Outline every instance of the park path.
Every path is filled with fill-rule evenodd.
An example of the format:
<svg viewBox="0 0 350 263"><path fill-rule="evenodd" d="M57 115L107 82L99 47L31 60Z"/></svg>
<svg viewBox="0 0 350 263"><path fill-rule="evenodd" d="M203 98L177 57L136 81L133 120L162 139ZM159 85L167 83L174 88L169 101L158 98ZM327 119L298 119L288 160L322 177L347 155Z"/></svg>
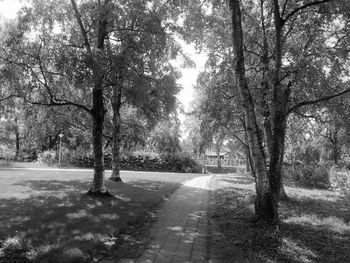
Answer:
<svg viewBox="0 0 350 263"><path fill-rule="evenodd" d="M212 176L200 176L192 179L184 183L164 204L157 214L158 219L151 231L152 240L146 249L145 253L135 262L139 263L165 263L206 262L207 252L206 246L207 222L207 210L209 194L209 183Z"/></svg>

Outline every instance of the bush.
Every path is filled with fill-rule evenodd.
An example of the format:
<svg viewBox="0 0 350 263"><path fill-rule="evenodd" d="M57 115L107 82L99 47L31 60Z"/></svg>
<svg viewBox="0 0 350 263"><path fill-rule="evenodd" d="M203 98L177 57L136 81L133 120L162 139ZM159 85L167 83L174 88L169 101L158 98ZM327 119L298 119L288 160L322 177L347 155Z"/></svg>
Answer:
<svg viewBox="0 0 350 263"><path fill-rule="evenodd" d="M88 168L92 168L94 166L94 162L93 155L91 152L87 152L82 150L75 150L71 155L69 160L70 164L80 167Z"/></svg>
<svg viewBox="0 0 350 263"><path fill-rule="evenodd" d="M143 156L138 151L139 155L131 154L121 155L120 159L121 169L127 170L144 171L152 171L175 172L182 172L191 173L200 172L200 168L198 164L192 159L189 156L181 154L171 155L163 155L159 157L155 154L143 153ZM93 155L91 154L75 154L71 161L71 164L81 167L87 167L91 168L94 164ZM112 157L110 153L105 153L104 159L106 168L111 168L112 164Z"/></svg>
<svg viewBox="0 0 350 263"><path fill-rule="evenodd" d="M48 150L41 153L39 153L37 161L40 163L51 164L56 163L58 159L58 158L57 154L55 150Z"/></svg>
<svg viewBox="0 0 350 263"><path fill-rule="evenodd" d="M299 150L300 151L296 154L296 158L304 163L309 164L315 164L319 162L320 160L321 155L320 150L315 147L311 145L309 145L305 147Z"/></svg>
<svg viewBox="0 0 350 263"><path fill-rule="evenodd" d="M284 168L284 172L286 175L286 177L297 185L303 187L316 188L323 189L327 189L331 187L330 178L329 167L325 165L313 164L308 164L298 163Z"/></svg>
<svg viewBox="0 0 350 263"><path fill-rule="evenodd" d="M302 172L301 180L300 181L303 186L322 189L327 189L330 187L329 174L328 168L326 166L316 165L307 165L309 166L305 166Z"/></svg>
<svg viewBox="0 0 350 263"><path fill-rule="evenodd" d="M187 155L183 154L176 154L174 155L164 155L160 157L160 160L162 164L164 170L178 172L184 172L189 173L193 172L197 172L201 171L199 166L192 158Z"/></svg>
<svg viewBox="0 0 350 263"><path fill-rule="evenodd" d="M349 192L350 188L350 173L347 169L343 169L336 167L332 167L330 170L330 185L332 189L337 191L344 192Z"/></svg>
<svg viewBox="0 0 350 263"><path fill-rule="evenodd" d="M22 162L31 162L38 161L38 156L36 152L34 151L27 151L25 152L21 152L18 157L17 160L17 161Z"/></svg>
<svg viewBox="0 0 350 263"><path fill-rule="evenodd" d="M338 169L339 168L350 170L350 161L348 160L340 160L338 165Z"/></svg>
<svg viewBox="0 0 350 263"><path fill-rule="evenodd" d="M15 154L13 150L13 149L10 148L4 145L1 145L0 148L0 158L1 160L10 161L14 160L15 156Z"/></svg>

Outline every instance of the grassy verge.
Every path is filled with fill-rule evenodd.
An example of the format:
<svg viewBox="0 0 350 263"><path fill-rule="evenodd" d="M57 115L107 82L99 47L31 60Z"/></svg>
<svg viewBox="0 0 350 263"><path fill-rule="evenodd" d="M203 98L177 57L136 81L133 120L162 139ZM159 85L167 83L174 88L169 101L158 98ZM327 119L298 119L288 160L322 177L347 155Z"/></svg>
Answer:
<svg viewBox="0 0 350 263"><path fill-rule="evenodd" d="M58 168L58 163L54 163L48 164L40 162L18 162L12 161L0 160L0 168ZM63 168L79 168L73 165L62 163L61 166Z"/></svg>
<svg viewBox="0 0 350 263"><path fill-rule="evenodd" d="M349 262L350 256L350 197L335 192L323 190L314 190L298 188L285 188L291 200L280 203L280 215L282 223L278 229L272 229L267 225L256 223L253 219L254 210L253 203L254 185L252 179L247 176L235 174L215 176L212 182L214 189L211 195L211 203L209 211L210 225L211 232L209 241L210 253L221 262L242 262L257 263L272 262L295 263L299 262L308 263L312 262L323 263L335 262L340 263Z"/></svg>
<svg viewBox="0 0 350 263"><path fill-rule="evenodd" d="M123 258L137 258L143 251L148 242L147 233L149 226L155 218L154 212L164 199L177 189L179 183L152 181L132 182L128 184L108 182L108 189L115 197L96 199L82 194L91 184L80 180L20 180L11 185L14 189L26 189L26 193L15 197L10 195L0 198L0 262L53 262L57 263L82 262L99 262L105 260L117 260Z"/></svg>

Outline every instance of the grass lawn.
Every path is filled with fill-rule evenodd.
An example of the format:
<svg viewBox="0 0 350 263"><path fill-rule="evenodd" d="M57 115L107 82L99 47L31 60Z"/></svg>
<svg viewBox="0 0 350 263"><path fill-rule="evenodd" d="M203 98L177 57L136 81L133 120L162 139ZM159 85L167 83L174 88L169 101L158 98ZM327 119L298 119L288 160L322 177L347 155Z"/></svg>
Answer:
<svg viewBox="0 0 350 263"><path fill-rule="evenodd" d="M280 203L280 215L282 222L278 230L271 229L269 226L253 222L253 201L254 187L253 180L247 175L231 174L215 175L212 182L214 189L211 195L211 202L209 210L210 226L210 232L209 245L212 256L217 258L219 262L227 262L268 263L272 262L291 263L308 263L312 262L319 263L350 263L350 195L343 195L330 191L285 187L290 200Z"/></svg>
<svg viewBox="0 0 350 263"><path fill-rule="evenodd" d="M136 172L122 172L123 183L107 182L108 189L115 197L103 198L92 198L83 194L89 189L92 178L92 172L87 170L56 170L0 169L0 232L0 262L92 262L98 262L102 260L112 260L124 258L136 258L142 253L149 240L147 232L155 217L154 213L159 205L185 181L198 176L194 174L156 173ZM105 176L109 178L109 171Z"/></svg>

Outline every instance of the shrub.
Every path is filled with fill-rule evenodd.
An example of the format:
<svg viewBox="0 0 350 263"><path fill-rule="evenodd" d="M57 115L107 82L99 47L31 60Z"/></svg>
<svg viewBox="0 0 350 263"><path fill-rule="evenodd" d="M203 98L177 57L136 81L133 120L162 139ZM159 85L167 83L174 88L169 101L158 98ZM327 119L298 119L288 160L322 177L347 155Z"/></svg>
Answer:
<svg viewBox="0 0 350 263"><path fill-rule="evenodd" d="M350 161L348 160L340 160L338 165L338 169L339 168L350 170Z"/></svg>
<svg viewBox="0 0 350 263"><path fill-rule="evenodd" d="M94 166L94 162L93 155L91 152L85 152L80 150L76 150L71 154L69 162L71 164L79 167L90 168Z"/></svg>
<svg viewBox="0 0 350 263"><path fill-rule="evenodd" d="M159 158L162 164L164 170L178 172L184 172L188 173L193 172L197 172L201 171L199 166L192 158L187 155L183 154L176 154L174 155L163 155Z"/></svg>
<svg viewBox="0 0 350 263"><path fill-rule="evenodd" d="M332 167L330 170L330 185L332 189L337 191L344 192L349 192L350 188L350 172L346 169L341 169L336 167Z"/></svg>
<svg viewBox="0 0 350 263"><path fill-rule="evenodd" d="M14 160L15 156L15 154L13 150L13 149L10 148L4 145L0 145L0 158L1 160L10 161Z"/></svg>
<svg viewBox="0 0 350 263"><path fill-rule="evenodd" d="M193 159L186 155L182 154L168 155L170 154L163 155L159 157L157 154L150 154L147 152L138 152L137 151L138 155L134 154L121 154L120 159L121 169L127 170L146 171L180 172L193 173L201 171L200 167ZM93 167L94 162L92 154L78 154L76 153L72 159L71 164L81 167ZM107 152L104 157L105 165L106 168L111 168L112 164L112 158L111 154Z"/></svg>
<svg viewBox="0 0 350 263"><path fill-rule="evenodd" d="M309 165L304 168L301 178L301 182L303 186L315 188L326 189L330 187L329 174L328 168L324 166L318 165Z"/></svg>
<svg viewBox="0 0 350 263"><path fill-rule="evenodd" d="M24 162L33 162L38 160L38 156L36 152L34 151L25 151L20 153L17 159L17 161Z"/></svg>
<svg viewBox="0 0 350 263"><path fill-rule="evenodd" d="M284 172L287 179L293 182L297 185L303 187L316 188L323 189L327 189L331 186L330 181L330 176L329 169L327 165L312 164L308 164L298 163L299 164L294 164L290 166L284 167Z"/></svg>
<svg viewBox="0 0 350 263"><path fill-rule="evenodd" d="M300 150L301 151L297 153L296 158L304 163L309 164L315 164L319 162L320 160L321 155L320 150L315 147L311 145L309 145L304 148Z"/></svg>
<svg viewBox="0 0 350 263"><path fill-rule="evenodd" d="M58 159L58 158L57 154L55 150L48 150L41 153L39 153L37 161L40 163L51 164L56 163Z"/></svg>

